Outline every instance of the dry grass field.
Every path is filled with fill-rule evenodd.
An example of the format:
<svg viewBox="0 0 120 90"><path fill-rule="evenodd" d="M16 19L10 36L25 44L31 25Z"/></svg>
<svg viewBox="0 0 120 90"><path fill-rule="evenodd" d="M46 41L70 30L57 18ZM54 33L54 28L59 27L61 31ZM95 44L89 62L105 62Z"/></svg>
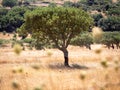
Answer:
<svg viewBox="0 0 120 90"><path fill-rule="evenodd" d="M11 46L11 44L5 44L7 45L0 46L0 90L120 90L120 49L109 49L105 47L101 47L101 53L95 53L94 49L94 45L92 46L92 50L89 50L83 47L73 46L70 45L68 48L69 53L69 57L70 67L65 67L63 64L64 59L63 58L63 53L57 49L53 49L37 50L33 49L33 50L26 49L19 54L21 55L17 55L14 51L14 50ZM3 35L0 32L0 39L12 39L13 35L12 34L8 35L9 34ZM73 0L76 1L78 0ZM115 1L117 0L112 0Z"/></svg>
<svg viewBox="0 0 120 90"><path fill-rule="evenodd" d="M7 47L0 47L0 90L120 90L120 49L112 49L102 48L102 52L100 54L96 54L93 50L89 50L85 48L81 48L76 46L69 46L68 51L69 49L70 68L67 68L63 66L63 56L62 52L56 49L35 50L28 50L22 51L20 55L16 55L13 51L13 49L9 44L5 46ZM107 61L107 66L105 69L101 64L102 59ZM1 38L8 38L7 36L0 35ZM13 36L12 35L8 35L10 36L9 38Z"/></svg>

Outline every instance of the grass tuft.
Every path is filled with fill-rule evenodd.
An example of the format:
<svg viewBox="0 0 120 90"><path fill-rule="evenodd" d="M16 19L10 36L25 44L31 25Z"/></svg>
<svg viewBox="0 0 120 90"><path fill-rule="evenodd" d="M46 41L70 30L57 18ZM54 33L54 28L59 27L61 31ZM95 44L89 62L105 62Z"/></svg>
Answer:
<svg viewBox="0 0 120 90"><path fill-rule="evenodd" d="M17 55L21 55L20 54L22 50L22 48L20 44L15 44L14 47L14 53L16 53Z"/></svg>

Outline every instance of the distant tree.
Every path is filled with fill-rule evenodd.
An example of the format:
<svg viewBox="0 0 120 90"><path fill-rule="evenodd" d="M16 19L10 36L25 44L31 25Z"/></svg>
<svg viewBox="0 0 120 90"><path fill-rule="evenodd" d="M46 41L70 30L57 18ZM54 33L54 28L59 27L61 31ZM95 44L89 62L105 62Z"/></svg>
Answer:
<svg viewBox="0 0 120 90"><path fill-rule="evenodd" d="M102 17L100 16L102 15L100 15L96 17L96 15L94 16L93 17L96 23L97 20L97 25L101 27L103 30L108 31L120 31L120 21L119 23L120 19L120 9L119 11L120 7L120 0L119 2L111 4L109 3L107 8L106 9L104 8L104 10L106 10L104 13L106 14L106 18ZM110 1L108 0L106 0L106 2L107 3L107 1ZM106 4L104 5L103 6L105 7ZM98 17L98 21L97 19Z"/></svg>
<svg viewBox="0 0 120 90"><path fill-rule="evenodd" d="M116 16L108 16L108 18L103 18L98 21L98 26L100 26L103 30L108 31L120 31L120 17Z"/></svg>
<svg viewBox="0 0 120 90"><path fill-rule="evenodd" d="M112 15L117 16L119 17L120 15L120 1L117 3L116 3L109 5L108 12L107 14L111 16L114 16Z"/></svg>
<svg viewBox="0 0 120 90"><path fill-rule="evenodd" d="M112 48L114 49L116 44L116 48L119 49L120 47L120 32L104 32L101 40L101 44L102 44L106 45L109 49Z"/></svg>
<svg viewBox="0 0 120 90"><path fill-rule="evenodd" d="M95 26L98 26L98 21L102 18L103 18L102 14L93 14L92 16L94 20L95 24Z"/></svg>
<svg viewBox="0 0 120 90"><path fill-rule="evenodd" d="M63 5L65 7L73 7L77 8L82 7L82 5L80 1L76 2L65 1Z"/></svg>
<svg viewBox="0 0 120 90"><path fill-rule="evenodd" d="M26 6L30 5L30 2L28 1L24 1L22 4Z"/></svg>
<svg viewBox="0 0 120 90"><path fill-rule="evenodd" d="M69 1L65 1L63 5L65 7L73 7L73 2Z"/></svg>
<svg viewBox="0 0 120 90"><path fill-rule="evenodd" d="M93 5L94 4L94 0L87 0L87 4L89 5Z"/></svg>
<svg viewBox="0 0 120 90"><path fill-rule="evenodd" d="M64 56L64 64L65 66L69 66L68 52L67 48L70 43L71 39L77 35L81 32L84 31L89 30L89 28L93 23L93 21L91 17L84 11L80 9L72 8L63 8L61 7L57 8L52 8L48 7L44 8L39 8L31 12L28 12L26 15L25 22L21 28L21 29L24 33L26 32L31 34L33 38L37 40L39 44L40 41L41 43L41 36L43 40L47 38L48 40L53 42L57 48L63 52Z"/></svg>
<svg viewBox="0 0 120 90"><path fill-rule="evenodd" d="M2 15L0 18L0 31L12 32L16 30L16 28L20 27L23 23L24 21L24 13L29 9L25 7L12 7L14 8L10 9L6 15Z"/></svg>
<svg viewBox="0 0 120 90"><path fill-rule="evenodd" d="M89 9L87 10L97 10L101 12L102 11L106 11L109 7L110 4L112 4L112 0L80 0L80 2L84 5L84 9L85 7Z"/></svg>
<svg viewBox="0 0 120 90"><path fill-rule="evenodd" d="M79 47L84 47L84 46L89 49L91 49L91 44L93 44L93 41L92 34L88 32L84 32L82 33L81 33L77 36L71 40L71 44L74 45L81 46Z"/></svg>
<svg viewBox="0 0 120 90"><path fill-rule="evenodd" d="M0 9L0 16L5 15L7 14L8 10L9 9L1 8Z"/></svg>
<svg viewBox="0 0 120 90"><path fill-rule="evenodd" d="M13 7L17 5L18 4L18 0L2 0L2 5L6 7Z"/></svg>
<svg viewBox="0 0 120 90"><path fill-rule="evenodd" d="M49 7L56 7L57 6L56 3L51 3L50 2Z"/></svg>

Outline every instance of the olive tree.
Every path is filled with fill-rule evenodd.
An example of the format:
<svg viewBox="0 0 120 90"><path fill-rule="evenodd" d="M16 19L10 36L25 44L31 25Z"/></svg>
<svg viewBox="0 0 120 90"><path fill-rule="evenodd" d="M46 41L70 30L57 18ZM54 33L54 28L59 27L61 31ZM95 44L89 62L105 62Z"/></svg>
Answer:
<svg viewBox="0 0 120 90"><path fill-rule="evenodd" d="M71 39L77 35L82 31L87 30L89 30L89 28L93 23L93 19L84 11L80 9L70 8L66 8L60 7L52 8L45 7L41 8L37 8L36 10L32 11L26 13L25 18L25 23L21 26L21 30L25 33L25 30L28 34L29 32L32 36L34 38L39 42L41 41L41 36L42 38L43 36L42 40L43 39L47 38L48 40L53 42L57 48L63 52L64 56L64 64L65 66L69 66L68 52L67 48L70 43Z"/></svg>

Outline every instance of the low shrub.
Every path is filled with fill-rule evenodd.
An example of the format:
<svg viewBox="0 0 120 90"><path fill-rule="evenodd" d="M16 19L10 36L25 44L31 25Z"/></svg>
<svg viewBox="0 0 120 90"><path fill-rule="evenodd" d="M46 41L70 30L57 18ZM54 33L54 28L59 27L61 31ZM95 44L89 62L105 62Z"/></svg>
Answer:
<svg viewBox="0 0 120 90"><path fill-rule="evenodd" d="M91 49L90 45L93 44L93 39L91 33L87 32L83 33L82 33L78 36L76 36L76 37L72 39L71 44L74 45L80 46L83 47L84 46L90 49Z"/></svg>
<svg viewBox="0 0 120 90"><path fill-rule="evenodd" d="M11 40L1 39L0 40L0 46L6 44L8 44L10 41Z"/></svg>

